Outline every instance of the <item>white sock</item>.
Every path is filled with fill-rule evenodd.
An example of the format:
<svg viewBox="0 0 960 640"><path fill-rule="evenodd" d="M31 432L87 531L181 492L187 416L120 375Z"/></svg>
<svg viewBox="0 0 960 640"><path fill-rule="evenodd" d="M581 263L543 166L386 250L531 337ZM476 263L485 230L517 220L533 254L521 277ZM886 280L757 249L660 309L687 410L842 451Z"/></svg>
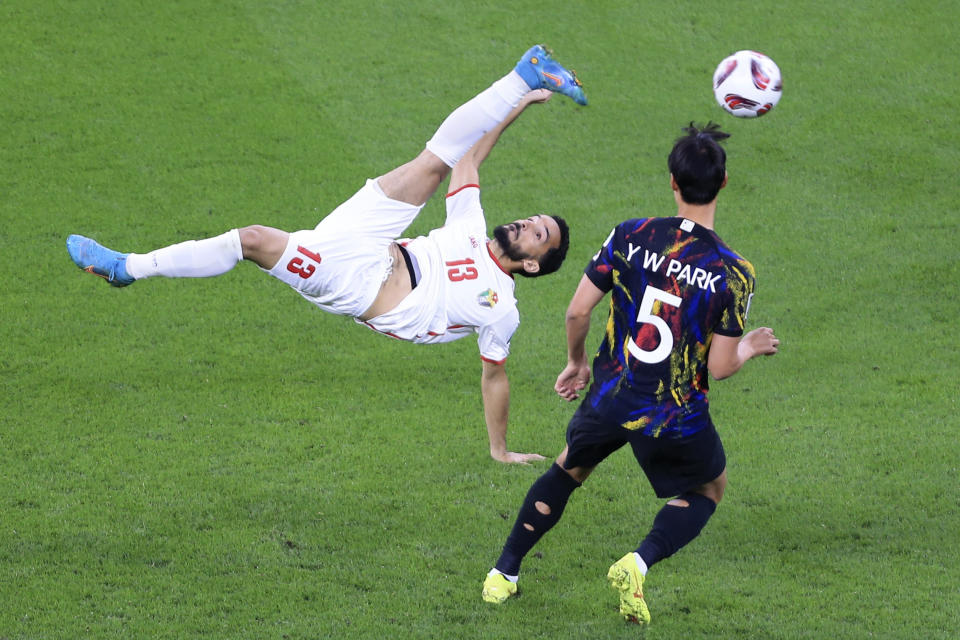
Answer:
<svg viewBox="0 0 960 640"><path fill-rule="evenodd" d="M500 574L509 581L516 584L518 581L518 576L514 576L508 575L494 568L488 572L488 576L496 574Z"/></svg>
<svg viewBox="0 0 960 640"><path fill-rule="evenodd" d="M208 277L220 275L230 270L243 258L240 237L237 228L218 236L197 241L188 241L163 248L144 254L128 254L125 266L128 274L135 279L159 276L175 278L186 277Z"/></svg>
<svg viewBox="0 0 960 640"><path fill-rule="evenodd" d="M442 123L425 147L451 167L487 132L502 121L531 89L517 72L513 70L488 88L452 112Z"/></svg>
<svg viewBox="0 0 960 640"><path fill-rule="evenodd" d="M642 558L638 552L634 552L634 554L639 570L643 576L646 576L648 568L645 562Z"/></svg>

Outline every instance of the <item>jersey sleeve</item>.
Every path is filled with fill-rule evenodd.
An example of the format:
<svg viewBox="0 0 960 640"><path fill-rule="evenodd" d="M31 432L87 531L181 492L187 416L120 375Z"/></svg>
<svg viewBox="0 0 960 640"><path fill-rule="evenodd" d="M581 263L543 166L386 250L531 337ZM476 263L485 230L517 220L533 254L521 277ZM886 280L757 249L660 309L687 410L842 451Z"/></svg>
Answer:
<svg viewBox="0 0 960 640"><path fill-rule="evenodd" d="M755 290L755 274L752 264L745 260L727 266L726 274L727 292L727 300L718 324L714 329L714 333L730 337L738 337L744 334L749 306Z"/></svg>
<svg viewBox="0 0 960 640"><path fill-rule="evenodd" d="M481 358L491 363L502 364L509 354L510 341L519 324L519 312L514 306L508 313L491 323L480 327L478 331L478 342Z"/></svg>
<svg viewBox="0 0 960 640"><path fill-rule="evenodd" d="M614 252L615 241L619 227L615 227L610 233L598 252L592 258L584 270L585 274L597 288L602 291L607 292L611 290L613 286L613 277L615 253Z"/></svg>
<svg viewBox="0 0 960 640"><path fill-rule="evenodd" d="M480 200L480 189L478 184L468 184L446 195L446 224L463 223L478 226L485 231L484 215Z"/></svg>

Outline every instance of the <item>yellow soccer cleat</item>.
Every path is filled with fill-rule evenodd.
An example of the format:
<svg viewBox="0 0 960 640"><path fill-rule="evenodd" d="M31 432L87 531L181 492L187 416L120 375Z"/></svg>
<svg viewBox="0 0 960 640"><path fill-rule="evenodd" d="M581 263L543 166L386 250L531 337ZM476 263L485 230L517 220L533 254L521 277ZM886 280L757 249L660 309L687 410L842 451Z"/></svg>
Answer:
<svg viewBox="0 0 960 640"><path fill-rule="evenodd" d="M501 573L493 572L487 575L483 586L482 597L485 602L500 604L517 593L517 585L506 578Z"/></svg>
<svg viewBox="0 0 960 640"><path fill-rule="evenodd" d="M642 587L645 578L640 572L633 551L624 556L610 567L607 575L612 587L618 590L620 595L620 604L619 611L627 621L639 624L648 624L651 618L643 596Z"/></svg>

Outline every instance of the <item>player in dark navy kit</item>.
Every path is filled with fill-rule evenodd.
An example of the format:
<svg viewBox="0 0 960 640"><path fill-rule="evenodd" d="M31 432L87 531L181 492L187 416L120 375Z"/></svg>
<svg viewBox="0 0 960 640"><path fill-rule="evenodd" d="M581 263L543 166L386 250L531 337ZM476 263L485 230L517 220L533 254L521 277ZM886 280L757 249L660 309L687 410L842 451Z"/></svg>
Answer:
<svg viewBox="0 0 960 640"><path fill-rule="evenodd" d="M734 374L752 357L777 353L779 341L766 326L745 333L745 323L756 280L752 265L726 245L713 230L718 191L726 184L725 153L718 141L729 137L713 123L701 128L690 124L669 155L670 181L678 208L676 217L631 219L615 227L598 253L591 260L566 312L568 363L554 386L559 395L569 401L577 398L591 378L585 347L591 311L611 292L611 309L603 341L593 361L593 382L567 428L566 445L553 466L531 486L499 559L484 581L483 600L500 604L516 593L520 562L536 543L560 518L570 495L607 456L628 443L658 497L670 499L654 519L652 528L639 546L611 566L607 577L620 594L620 613L631 622L646 623L651 619L641 590L648 567L678 551L698 535L721 500L726 483L726 456L707 409L708 373L718 380Z"/></svg>

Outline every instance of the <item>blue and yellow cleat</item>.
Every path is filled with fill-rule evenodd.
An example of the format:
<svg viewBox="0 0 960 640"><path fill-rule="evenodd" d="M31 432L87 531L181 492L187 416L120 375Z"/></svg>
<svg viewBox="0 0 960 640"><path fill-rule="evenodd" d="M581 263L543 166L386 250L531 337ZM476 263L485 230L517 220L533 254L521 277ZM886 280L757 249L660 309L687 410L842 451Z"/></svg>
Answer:
<svg viewBox="0 0 960 640"><path fill-rule="evenodd" d="M624 556L610 567L607 577L612 587L619 591L620 601L619 612L629 622L640 624L649 624L651 619L649 611L644 598L642 588L645 576L640 572L633 551Z"/></svg>
<svg viewBox="0 0 960 640"><path fill-rule="evenodd" d="M73 262L84 271L103 278L112 286L121 287L131 284L135 280L126 272L125 265L127 255L106 248L89 238L78 235L69 235L66 242L67 249Z"/></svg>
<svg viewBox="0 0 960 640"><path fill-rule="evenodd" d="M549 50L541 45L535 45L526 52L517 64L515 69L532 90L542 88L568 96L578 104L587 105L587 99L583 91L582 86L574 71L569 71L553 59Z"/></svg>
<svg viewBox="0 0 960 640"><path fill-rule="evenodd" d="M501 604L517 593L517 585L506 578L500 573L495 571L488 574L483 584L482 599L486 602L497 604Z"/></svg>

